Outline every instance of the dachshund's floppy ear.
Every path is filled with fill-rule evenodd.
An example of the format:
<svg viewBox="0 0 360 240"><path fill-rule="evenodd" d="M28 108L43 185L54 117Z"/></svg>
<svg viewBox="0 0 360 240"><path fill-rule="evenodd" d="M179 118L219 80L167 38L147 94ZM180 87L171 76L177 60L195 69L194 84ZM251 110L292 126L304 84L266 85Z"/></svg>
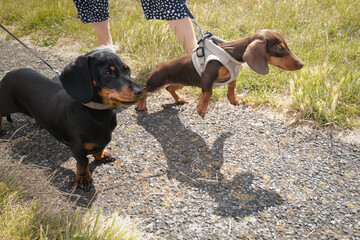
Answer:
<svg viewBox="0 0 360 240"><path fill-rule="evenodd" d="M266 45L265 40L255 40L249 44L246 49L243 56L244 61L247 63L250 68L259 74L265 75L269 73L269 68L267 62Z"/></svg>
<svg viewBox="0 0 360 240"><path fill-rule="evenodd" d="M69 95L73 98L83 103L89 103L94 93L92 82L92 79L88 65L88 56L80 56L72 63L65 67L64 71L60 74L60 80L64 88Z"/></svg>

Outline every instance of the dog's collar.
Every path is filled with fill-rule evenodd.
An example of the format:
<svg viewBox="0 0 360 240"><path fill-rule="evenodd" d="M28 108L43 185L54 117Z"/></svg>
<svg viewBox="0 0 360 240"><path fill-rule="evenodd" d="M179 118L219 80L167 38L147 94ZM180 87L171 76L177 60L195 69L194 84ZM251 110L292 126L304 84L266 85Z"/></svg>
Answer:
<svg viewBox="0 0 360 240"><path fill-rule="evenodd" d="M90 103L82 103L83 105L92 109L98 110L102 110L111 109L111 107L108 107L110 106L105 104L93 102L88 102Z"/></svg>

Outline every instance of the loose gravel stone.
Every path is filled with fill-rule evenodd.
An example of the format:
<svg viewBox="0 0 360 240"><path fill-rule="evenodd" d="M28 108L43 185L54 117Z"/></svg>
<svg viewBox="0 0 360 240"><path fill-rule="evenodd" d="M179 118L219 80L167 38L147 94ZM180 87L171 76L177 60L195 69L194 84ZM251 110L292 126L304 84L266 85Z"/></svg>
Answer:
<svg viewBox="0 0 360 240"><path fill-rule="evenodd" d="M226 102L211 102L204 120L196 114L197 99L191 99L183 106L176 105L166 91L150 95L148 102L148 111L136 113L133 106L117 110L118 125L113 134L113 139L107 148L117 160L109 165L91 162L90 166L95 182L95 187L90 193L74 190L75 162L68 148L54 139L50 134L36 126L30 118L23 115L14 114L12 124L3 121L4 134L0 139L0 144L10 143L14 159L47 167L58 175L53 182L66 195L73 193L78 206L102 208L104 213L110 215L116 212L120 215L130 216L144 234L141 239L352 239L360 239L360 186L360 145L347 143L336 137L330 132L293 127L284 120L243 107L235 107ZM0 79L10 70L22 67L31 67L50 77L55 76L47 67L25 51L19 44L3 39L0 43ZM74 56L62 58L53 51L37 49L44 58L60 69L73 60Z"/></svg>

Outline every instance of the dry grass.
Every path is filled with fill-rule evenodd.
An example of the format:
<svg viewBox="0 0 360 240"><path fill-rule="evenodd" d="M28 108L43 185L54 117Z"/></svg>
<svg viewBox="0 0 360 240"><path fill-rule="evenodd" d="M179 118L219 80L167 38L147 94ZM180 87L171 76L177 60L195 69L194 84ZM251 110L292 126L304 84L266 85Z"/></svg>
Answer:
<svg viewBox="0 0 360 240"><path fill-rule="evenodd" d="M77 209L74 202L69 202L59 190L52 185L51 181L53 174L47 169L36 166L13 161L9 153L9 147L11 147L10 142L0 142L0 152L2 153L0 161L0 239L4 240L23 239L113 239L134 239L142 235L134 229L134 225L128 220L115 215L109 218L102 216L101 211L94 211L94 209Z"/></svg>

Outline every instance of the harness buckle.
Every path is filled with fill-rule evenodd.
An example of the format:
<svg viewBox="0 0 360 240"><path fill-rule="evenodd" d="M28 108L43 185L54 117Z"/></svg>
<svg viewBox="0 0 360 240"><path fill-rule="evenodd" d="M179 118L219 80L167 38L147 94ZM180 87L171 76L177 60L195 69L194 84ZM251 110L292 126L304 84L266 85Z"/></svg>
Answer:
<svg viewBox="0 0 360 240"><path fill-rule="evenodd" d="M202 46L198 46L200 47L197 47L195 51L198 58L199 57L200 58L205 56L204 47Z"/></svg>
<svg viewBox="0 0 360 240"><path fill-rule="evenodd" d="M206 32L198 42L198 45L201 45L195 50L197 57L201 58L199 57L204 57L205 55L205 51L203 45L199 44L205 41L204 40L213 36L215 34L211 32Z"/></svg>

